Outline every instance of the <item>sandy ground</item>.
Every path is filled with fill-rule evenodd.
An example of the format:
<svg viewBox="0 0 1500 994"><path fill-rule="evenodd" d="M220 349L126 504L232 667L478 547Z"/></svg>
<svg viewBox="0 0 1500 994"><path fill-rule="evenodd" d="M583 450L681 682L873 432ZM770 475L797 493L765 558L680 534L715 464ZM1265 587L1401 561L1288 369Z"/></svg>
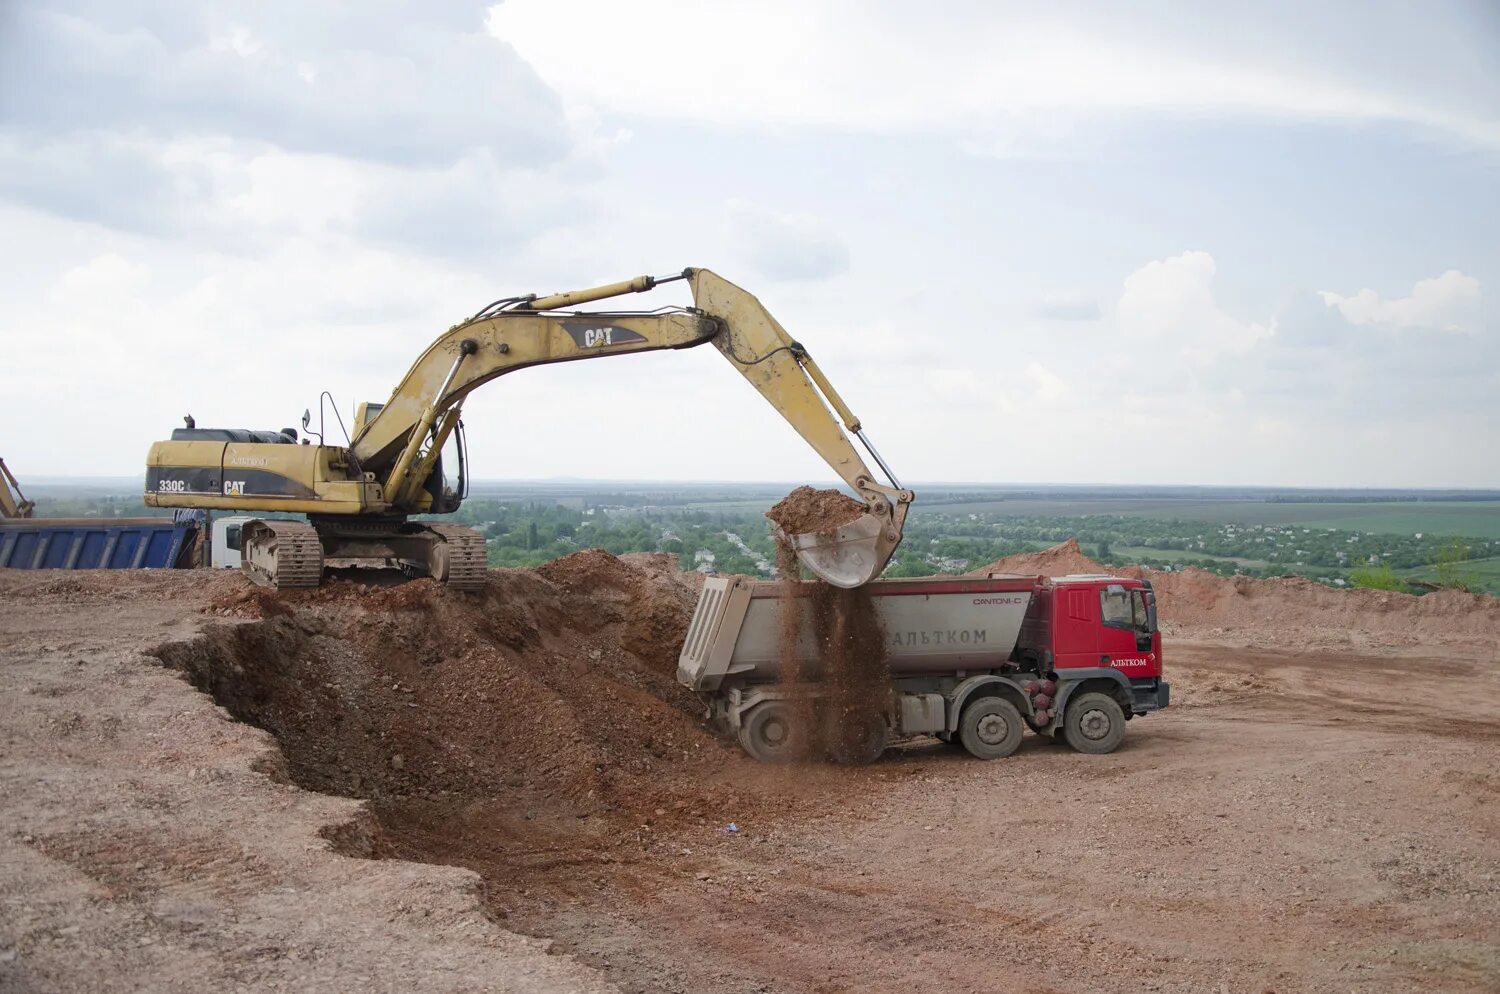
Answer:
<svg viewBox="0 0 1500 994"><path fill-rule="evenodd" d="M985 764L935 742L908 743L871 767L768 770L661 720L651 727L686 757L623 779L611 771L623 758L595 752L600 779L551 804L537 784L451 777L440 791L412 788L409 764L319 754L318 727L353 724L397 705L420 715L443 700L416 675L384 697L354 696L335 678L282 740L240 722L146 651L190 639L206 625L323 625L309 614L240 621L201 613L239 588L235 575L0 574L0 990L876 991L1495 992L1500 979L1500 642L1481 634L1426 648L1396 638L1333 640L1323 628L1248 639L1243 631L1175 626L1165 653L1175 706L1132 724L1119 752L1092 758L1032 736L1014 758ZM350 665L319 644L333 632L293 643L310 669ZM259 663L250 655L220 661L226 682ZM360 794L371 802L302 790L294 781ZM236 709L256 708L255 685L239 684Z"/></svg>
<svg viewBox="0 0 1500 994"><path fill-rule="evenodd" d="M324 834L360 822L359 802L308 792L283 782L281 757L271 736L241 723L141 651L192 635L204 619L198 612L213 591L240 578L187 573L71 574L0 571L0 898L0 989L7 992L244 991L604 991L614 989L595 972L546 952L546 944L495 927L479 899L475 875L449 867L336 856Z"/></svg>

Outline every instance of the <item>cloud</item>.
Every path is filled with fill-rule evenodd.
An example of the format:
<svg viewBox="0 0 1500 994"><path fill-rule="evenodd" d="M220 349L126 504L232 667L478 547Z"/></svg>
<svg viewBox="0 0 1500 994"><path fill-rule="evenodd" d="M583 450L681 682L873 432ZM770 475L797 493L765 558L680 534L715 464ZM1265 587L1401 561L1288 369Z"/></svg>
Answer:
<svg viewBox="0 0 1500 994"><path fill-rule="evenodd" d="M778 280L817 280L844 272L849 268L849 250L846 244L823 228L816 219L806 215L773 211L739 200L730 200L726 206L726 214L730 253L747 267L768 278Z"/></svg>
<svg viewBox="0 0 1500 994"><path fill-rule="evenodd" d="M588 11L538 0L508 0L490 11L489 30L512 45L567 99L624 114L690 121L712 128L826 127L876 133L947 133L974 151L1028 154L1033 134L1046 142L1130 112L1193 117L1230 115L1274 120L1405 123L1486 148L1500 149L1500 126L1482 37L1459 16L1390 23L1355 10L1219 11L1214 18L1187 18L1171 6L1102 10L1095 4L989 4L937 18L920 5L870 5L841 0L812 4L786 0L753 5L697 4L686 8L665 0L590 4ZM1367 30L1344 44L1326 44L1330 33L1346 34L1355 16ZM640 58L642 51L670 52L670 58ZM1301 34L1319 39L1316 46L1298 43ZM1406 67L1401 75L1388 72L1393 60ZM573 30L585 16L591 31ZM1442 67L1427 67L1421 51Z"/></svg>
<svg viewBox="0 0 1500 994"><path fill-rule="evenodd" d="M1271 325L1238 319L1221 309L1214 297L1212 285L1217 269L1213 256L1201 251L1188 251L1176 256L1148 263L1125 278L1123 291L1115 310L1120 328L1130 337L1177 347L1189 355L1199 357L1244 353L1273 332Z"/></svg>
<svg viewBox="0 0 1500 994"><path fill-rule="evenodd" d="M308 4L285 0L236 6L230 14L216 4L158 4L81 0L62 4L22 3L9 13L10 22L0 34L0 117L12 130L39 135L99 130L165 139L184 134L214 135L268 142L281 148L398 163L445 163L479 147L504 163L537 166L565 158L570 147L561 103L510 47L483 32L483 8L476 3L396 4Z"/></svg>
<svg viewBox="0 0 1500 994"><path fill-rule="evenodd" d="M1213 369L1209 380L1221 387L1234 384L1253 396L1263 408L1280 412L1283 417L1296 416L1324 431L1336 424L1366 424L1438 413L1460 417L1470 417L1492 406L1500 368L1500 339L1482 334L1478 325L1472 334L1413 334L1414 330L1436 328L1434 323L1401 328L1396 322L1364 321L1365 311L1356 308L1355 319L1327 300L1327 294L1297 292L1288 299L1270 322L1276 331L1242 358ZM1441 277L1416 284L1440 282Z"/></svg>
<svg viewBox="0 0 1500 994"><path fill-rule="evenodd" d="M505 168L484 149L445 167L419 170L374 169L361 185L359 202L348 230L357 237L371 239L394 247L409 246L431 254L472 257L496 246L512 247L569 222L588 211L587 200L568 180L533 170Z"/></svg>
<svg viewBox="0 0 1500 994"><path fill-rule="evenodd" d="M484 6L475 2L430 3L417 12L401 4L308 5L281 0L224 10L209 3L73 2L8 5L0 32L0 198L63 218L154 237L187 239L245 256L272 250L282 238L313 238L335 247L358 239L439 256L488 259L514 252L551 227L591 215L592 205L585 193L606 150L629 139L626 131L606 132L592 114L567 110L511 48L483 31Z"/></svg>
<svg viewBox="0 0 1500 994"><path fill-rule="evenodd" d="M1362 289L1352 296L1342 296L1334 292L1322 291L1319 295L1328 307L1337 309L1351 325L1382 325L1397 328L1462 333L1474 333L1481 325L1481 295L1479 281L1456 270L1448 270L1439 276L1418 281L1409 296L1387 300L1371 289Z"/></svg>
<svg viewBox="0 0 1500 994"><path fill-rule="evenodd" d="M1054 405L1068 402L1076 399L1074 391L1063 378L1039 362L1029 362L1024 369L1023 374L1031 388L1033 397L1041 403Z"/></svg>
<svg viewBox="0 0 1500 994"><path fill-rule="evenodd" d="M1038 307L1038 312L1042 317L1062 321L1096 321L1101 317L1101 311L1097 300L1090 295L1064 295L1045 299Z"/></svg>
<svg viewBox="0 0 1500 994"><path fill-rule="evenodd" d="M1493 462L1475 457L1500 439L1500 340L1486 324L1478 285L1493 280L1485 134L1500 115L1493 34L1468 29L1458 7L1420 14L1346 3L1220 9L1206 20L1163 6L971 4L932 10L843 2L588 7L506 0L485 32L479 3L213 5L204 0L0 0L0 331L13 387L0 397L0 422L55 408L53 432L13 439L19 462L44 471L137 472L144 449L191 408L203 423L285 425L327 387L342 401L381 399L431 337L488 300L709 264L756 293L814 353L904 476L1157 481L1495 484ZM825 478L827 469L710 349L528 370L473 398L474 456L481 475L571 474ZM578 436L624 409L661 432L637 444ZM1084 441L1103 430L1150 443L1152 458L1104 461ZM523 438L503 427L544 404L578 419L568 430L533 417ZM1045 399L1052 431L1018 436L1014 421ZM714 446L726 423L766 444ZM690 304L680 282L638 304ZM1349 212L1372 202L1384 205L1354 232ZM91 361L58 366L60 346ZM1333 296L1288 291L1299 280Z"/></svg>

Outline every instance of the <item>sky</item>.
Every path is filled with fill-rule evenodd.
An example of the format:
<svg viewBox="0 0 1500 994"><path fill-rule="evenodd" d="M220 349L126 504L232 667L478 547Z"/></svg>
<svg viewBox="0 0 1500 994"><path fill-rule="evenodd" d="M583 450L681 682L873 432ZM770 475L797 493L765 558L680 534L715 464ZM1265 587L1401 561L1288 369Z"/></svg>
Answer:
<svg viewBox="0 0 1500 994"><path fill-rule="evenodd" d="M1489 2L1161 3L546 2L170 3L135 0L0 0L0 452L19 477L139 474L149 446L192 414L200 426L289 427L328 390L346 419L357 400L383 400L431 339L490 300L707 267L751 291L818 360L902 481L1445 487L1500 487L1500 8ZM713 348L527 369L489 383L464 406L474 477L830 481L831 472ZM690 304L681 283L627 301L629 307Z"/></svg>

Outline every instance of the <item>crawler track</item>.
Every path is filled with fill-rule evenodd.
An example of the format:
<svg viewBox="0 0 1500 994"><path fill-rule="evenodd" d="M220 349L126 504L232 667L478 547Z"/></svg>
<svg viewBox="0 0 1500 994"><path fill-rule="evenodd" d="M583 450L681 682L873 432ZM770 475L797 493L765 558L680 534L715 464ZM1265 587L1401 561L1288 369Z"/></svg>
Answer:
<svg viewBox="0 0 1500 994"><path fill-rule="evenodd" d="M257 584L278 589L309 588L318 586L321 581L323 565L323 547L317 531L310 525L302 522L261 520L247 524L244 528L242 569Z"/></svg>
<svg viewBox="0 0 1500 994"><path fill-rule="evenodd" d="M427 526L433 533L440 537L443 551L447 561L447 572L444 581L450 589L473 591L484 588L487 566L485 541L482 535L467 527L449 524L434 524Z"/></svg>

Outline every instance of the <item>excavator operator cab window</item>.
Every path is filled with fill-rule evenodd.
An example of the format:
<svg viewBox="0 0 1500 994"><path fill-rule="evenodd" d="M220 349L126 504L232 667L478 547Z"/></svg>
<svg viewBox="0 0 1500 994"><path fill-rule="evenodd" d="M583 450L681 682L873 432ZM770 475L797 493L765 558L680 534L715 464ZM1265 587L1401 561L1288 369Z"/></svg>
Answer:
<svg viewBox="0 0 1500 994"><path fill-rule="evenodd" d="M238 524L232 524L225 527L225 545L230 550L239 551L241 548L242 525Z"/></svg>

